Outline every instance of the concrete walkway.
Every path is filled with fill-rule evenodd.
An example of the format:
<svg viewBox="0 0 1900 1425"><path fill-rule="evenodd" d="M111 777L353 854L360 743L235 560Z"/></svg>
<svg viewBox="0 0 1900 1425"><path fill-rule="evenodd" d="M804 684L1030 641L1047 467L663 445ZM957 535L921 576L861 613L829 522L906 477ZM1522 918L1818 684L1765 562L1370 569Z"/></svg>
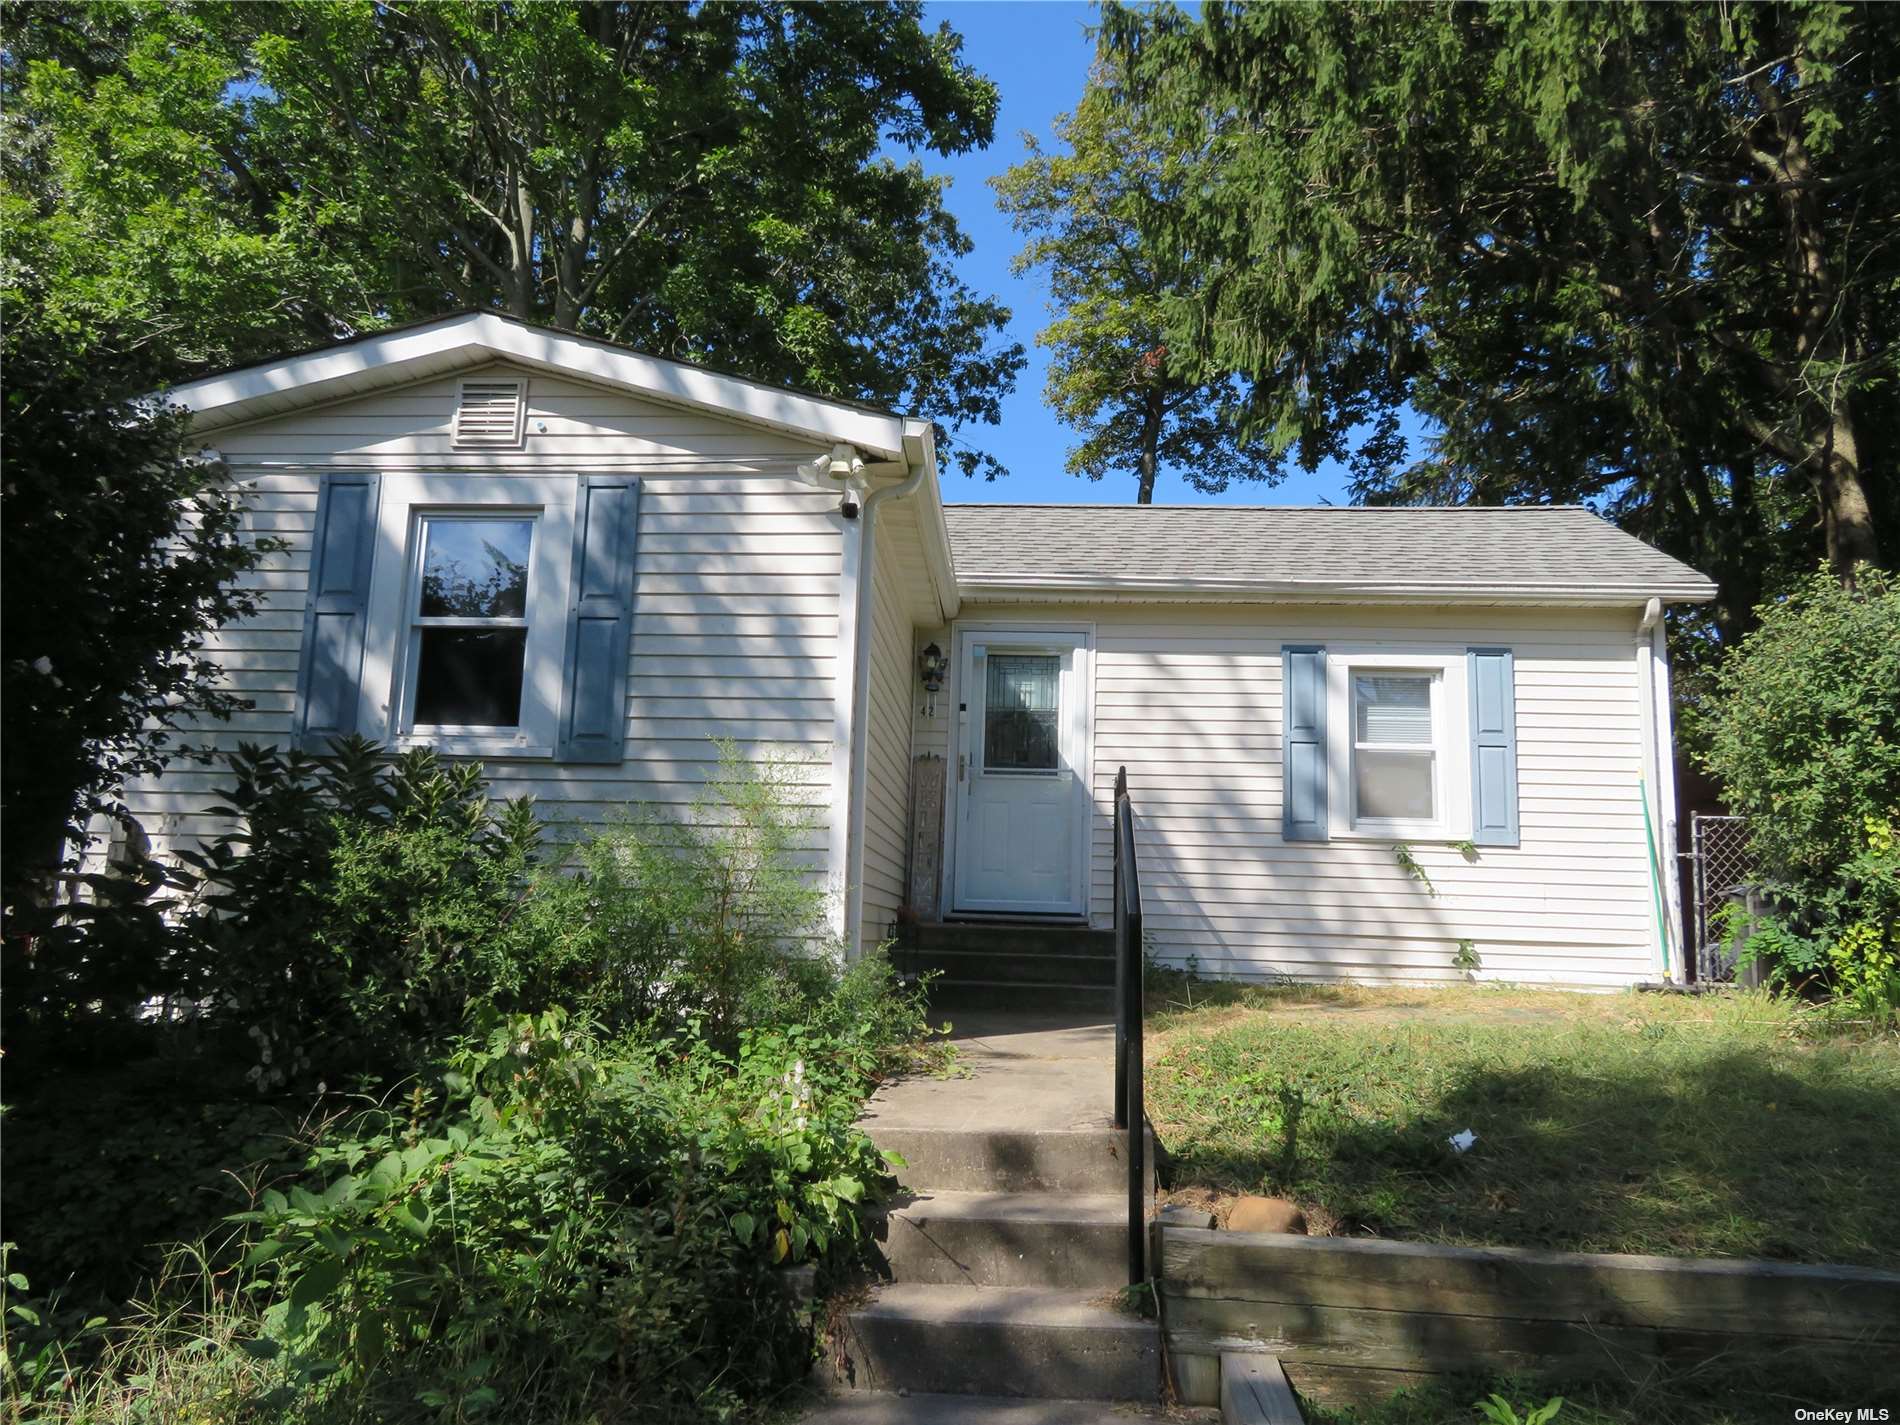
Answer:
<svg viewBox="0 0 1900 1425"><path fill-rule="evenodd" d="M944 1079L910 1078L885 1086L871 1099L863 1120L876 1137L880 1130L1074 1130L1106 1127L1112 1119L1114 1022L1097 1014L971 1010L953 1017L951 1038L958 1051L958 1076Z"/></svg>

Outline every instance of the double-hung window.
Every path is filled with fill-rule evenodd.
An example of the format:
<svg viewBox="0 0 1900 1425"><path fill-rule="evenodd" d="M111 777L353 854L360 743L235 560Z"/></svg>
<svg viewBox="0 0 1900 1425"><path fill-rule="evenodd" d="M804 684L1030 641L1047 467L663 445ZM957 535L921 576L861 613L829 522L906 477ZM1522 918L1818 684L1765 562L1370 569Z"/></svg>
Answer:
<svg viewBox="0 0 1900 1425"><path fill-rule="evenodd" d="M1331 836L1458 839L1470 834L1470 809L1465 657L1462 653L1358 651L1330 649L1327 661L1327 766Z"/></svg>
<svg viewBox="0 0 1900 1425"><path fill-rule="evenodd" d="M1349 680L1352 739L1349 751L1352 820L1355 827L1366 828L1383 823L1436 823L1444 800L1439 784L1440 757L1435 740L1436 726L1443 721L1434 706L1440 702L1441 676L1433 671L1353 669Z"/></svg>
<svg viewBox="0 0 1900 1425"><path fill-rule="evenodd" d="M1282 838L1290 843L1342 840L1470 841L1483 846L1519 845L1514 657L1510 648L1388 648L1287 644L1282 651Z"/></svg>
<svg viewBox="0 0 1900 1425"><path fill-rule="evenodd" d="M391 475L384 477L379 523L381 545L401 557L379 561L370 604L364 687L369 694L388 693L377 718L397 745L425 745L468 755L548 756L555 750L573 547L574 477Z"/></svg>
<svg viewBox="0 0 1900 1425"><path fill-rule="evenodd" d="M536 510L493 511L425 511L414 518L410 637L406 651L405 730L435 738L513 735L522 728L524 678L535 613L546 615L547 608L530 605L530 573L540 511Z"/></svg>

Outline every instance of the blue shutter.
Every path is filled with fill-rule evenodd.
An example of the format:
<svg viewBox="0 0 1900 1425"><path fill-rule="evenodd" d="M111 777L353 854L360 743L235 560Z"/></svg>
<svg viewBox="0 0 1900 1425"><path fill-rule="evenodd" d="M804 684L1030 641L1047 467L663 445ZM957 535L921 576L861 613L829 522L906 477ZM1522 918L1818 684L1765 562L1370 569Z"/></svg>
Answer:
<svg viewBox="0 0 1900 1425"><path fill-rule="evenodd" d="M310 752L327 752L333 740L356 733L379 498L379 478L376 474L327 474L322 481L315 524L297 700L296 737L299 745Z"/></svg>
<svg viewBox="0 0 1900 1425"><path fill-rule="evenodd" d="M1326 747L1326 657L1323 647L1286 647L1283 653L1283 838L1290 841L1324 841L1328 839Z"/></svg>
<svg viewBox="0 0 1900 1425"><path fill-rule="evenodd" d="M1473 841L1478 845L1515 846L1519 844L1513 655L1510 650L1473 648L1468 652L1473 790Z"/></svg>
<svg viewBox="0 0 1900 1425"><path fill-rule="evenodd" d="M561 762L614 763L622 761L626 718L626 691L633 595L638 483L631 477L583 474L580 478L575 511L575 536L557 754Z"/></svg>

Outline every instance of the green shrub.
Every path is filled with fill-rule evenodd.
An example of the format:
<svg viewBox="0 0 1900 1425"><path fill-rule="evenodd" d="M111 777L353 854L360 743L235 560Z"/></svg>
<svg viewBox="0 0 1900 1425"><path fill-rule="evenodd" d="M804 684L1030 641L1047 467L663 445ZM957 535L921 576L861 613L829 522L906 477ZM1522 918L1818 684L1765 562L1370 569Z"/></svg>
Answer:
<svg viewBox="0 0 1900 1425"><path fill-rule="evenodd" d="M441 1099L403 1114L367 1113L319 1149L311 1178L246 1216L263 1234L249 1261L274 1279L257 1354L283 1354L296 1373L375 1419L424 1408L456 1418L483 1409L504 1418L579 1418L622 1411L720 1415L801 1374L811 1358L810 1318L796 1307L778 1268L808 1261L831 1267L853 1260L866 1235L864 1214L888 1170L855 1121L863 1082L838 1059L823 1073L787 1034L748 1034L736 1059L696 1041L603 1044L558 1013L499 1024L485 1042L458 1055Z"/></svg>
<svg viewBox="0 0 1900 1425"><path fill-rule="evenodd" d="M389 758L365 740L349 738L323 757L246 745L229 759L234 782L222 811L235 827L184 861L198 874L196 892L178 930L180 973L204 999L213 1022L250 1039L256 1053L250 1076L260 1089L411 1073L464 1030L471 1007L490 1003L508 1011L543 1000L549 987L533 983L535 956L515 922L538 852L541 826L527 800L491 806L480 763L444 764L427 749Z"/></svg>
<svg viewBox="0 0 1900 1425"><path fill-rule="evenodd" d="M1784 984L1823 978L1865 1009L1900 1006L1900 975L1895 971L1896 923L1900 918L1900 870L1893 847L1893 824L1900 819L1900 584L1881 570L1863 566L1853 591L1820 574L1787 600L1761 609L1762 624L1727 658L1716 674L1705 765L1721 781L1729 808L1747 819L1750 846L1771 911L1760 919L1731 912L1726 919L1732 936L1746 939L1745 954L1764 960Z"/></svg>
<svg viewBox="0 0 1900 1425"><path fill-rule="evenodd" d="M201 996L214 1020L247 1036L256 1051L250 1077L261 1088L409 1074L434 1061L484 1008L512 1014L560 1007L610 1027L645 1024L665 1034L694 1023L709 1040L731 1049L745 1026L796 1020L827 992L843 958L826 918L828 896L799 855L814 818L797 800L803 764L789 759L748 760L732 743L720 743L718 769L684 816L656 808L583 839L560 865L546 863L541 824L530 802L492 803L479 763L445 764L427 750L390 757L354 738L319 757L246 746L231 758L230 832L185 859L197 875L196 896L177 933L176 969L183 994Z"/></svg>
<svg viewBox="0 0 1900 1425"><path fill-rule="evenodd" d="M573 990L566 1004L607 1024L648 1024L669 1032L696 1023L706 1037L730 1048L742 1027L798 1018L827 987L842 961L842 949L826 920L830 897L800 856L817 817L798 797L809 764L789 757L748 758L730 741L718 741L719 767L684 816L657 807L585 839L564 866L543 868L526 916L541 953Z"/></svg>
<svg viewBox="0 0 1900 1425"><path fill-rule="evenodd" d="M139 1289L142 1279L161 1268L169 1244L202 1237L231 1212L248 1205L256 1185L300 1168L305 1155L294 1141L300 1110L263 1100L241 1088L218 1097L218 1074L203 1073L214 1096L206 1097L189 1065L139 1058L125 1063L119 1072L65 1075L8 1105L5 1120L5 1171L0 1176L0 1218L15 1243L19 1268L41 1287L56 1291L78 1310L112 1309Z"/></svg>
<svg viewBox="0 0 1900 1425"><path fill-rule="evenodd" d="M799 809L799 764L747 761L730 746L689 817L651 813L582 842L563 865L547 863L531 806L491 802L480 769L348 742L324 758L245 748L232 760L231 833L192 858L191 899L169 930L167 993L202 1010L161 1027L165 1058L101 1071L75 1106L41 1075L9 1134L6 1209L46 1281L107 1275L119 1301L162 1256L144 1243L197 1232L237 1208L220 1179L262 1205L238 1216L254 1253L205 1246L122 1326L79 1339L35 1338L36 1381L64 1380L60 1419L275 1418L316 1422L410 1418L617 1418L633 1413L722 1419L804 1373L812 1347L811 1310L785 1287L784 1267L806 1263L827 1274L855 1260L886 1165L854 1123L871 1081L909 1062L929 1036L921 998L879 954L844 966L803 853L811 817ZM135 1107L133 1085L160 1101Z"/></svg>

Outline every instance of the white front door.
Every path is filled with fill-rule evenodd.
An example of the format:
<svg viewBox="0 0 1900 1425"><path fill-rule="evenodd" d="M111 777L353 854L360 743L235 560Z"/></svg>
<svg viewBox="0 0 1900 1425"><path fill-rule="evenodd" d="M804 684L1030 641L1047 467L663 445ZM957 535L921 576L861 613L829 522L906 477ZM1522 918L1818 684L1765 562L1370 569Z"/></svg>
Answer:
<svg viewBox="0 0 1900 1425"><path fill-rule="evenodd" d="M1077 915L1085 912L1084 872L1089 805L1086 771L1088 697L1083 683L1086 637L1079 633L971 631L960 638L959 741L953 909L960 911Z"/></svg>

